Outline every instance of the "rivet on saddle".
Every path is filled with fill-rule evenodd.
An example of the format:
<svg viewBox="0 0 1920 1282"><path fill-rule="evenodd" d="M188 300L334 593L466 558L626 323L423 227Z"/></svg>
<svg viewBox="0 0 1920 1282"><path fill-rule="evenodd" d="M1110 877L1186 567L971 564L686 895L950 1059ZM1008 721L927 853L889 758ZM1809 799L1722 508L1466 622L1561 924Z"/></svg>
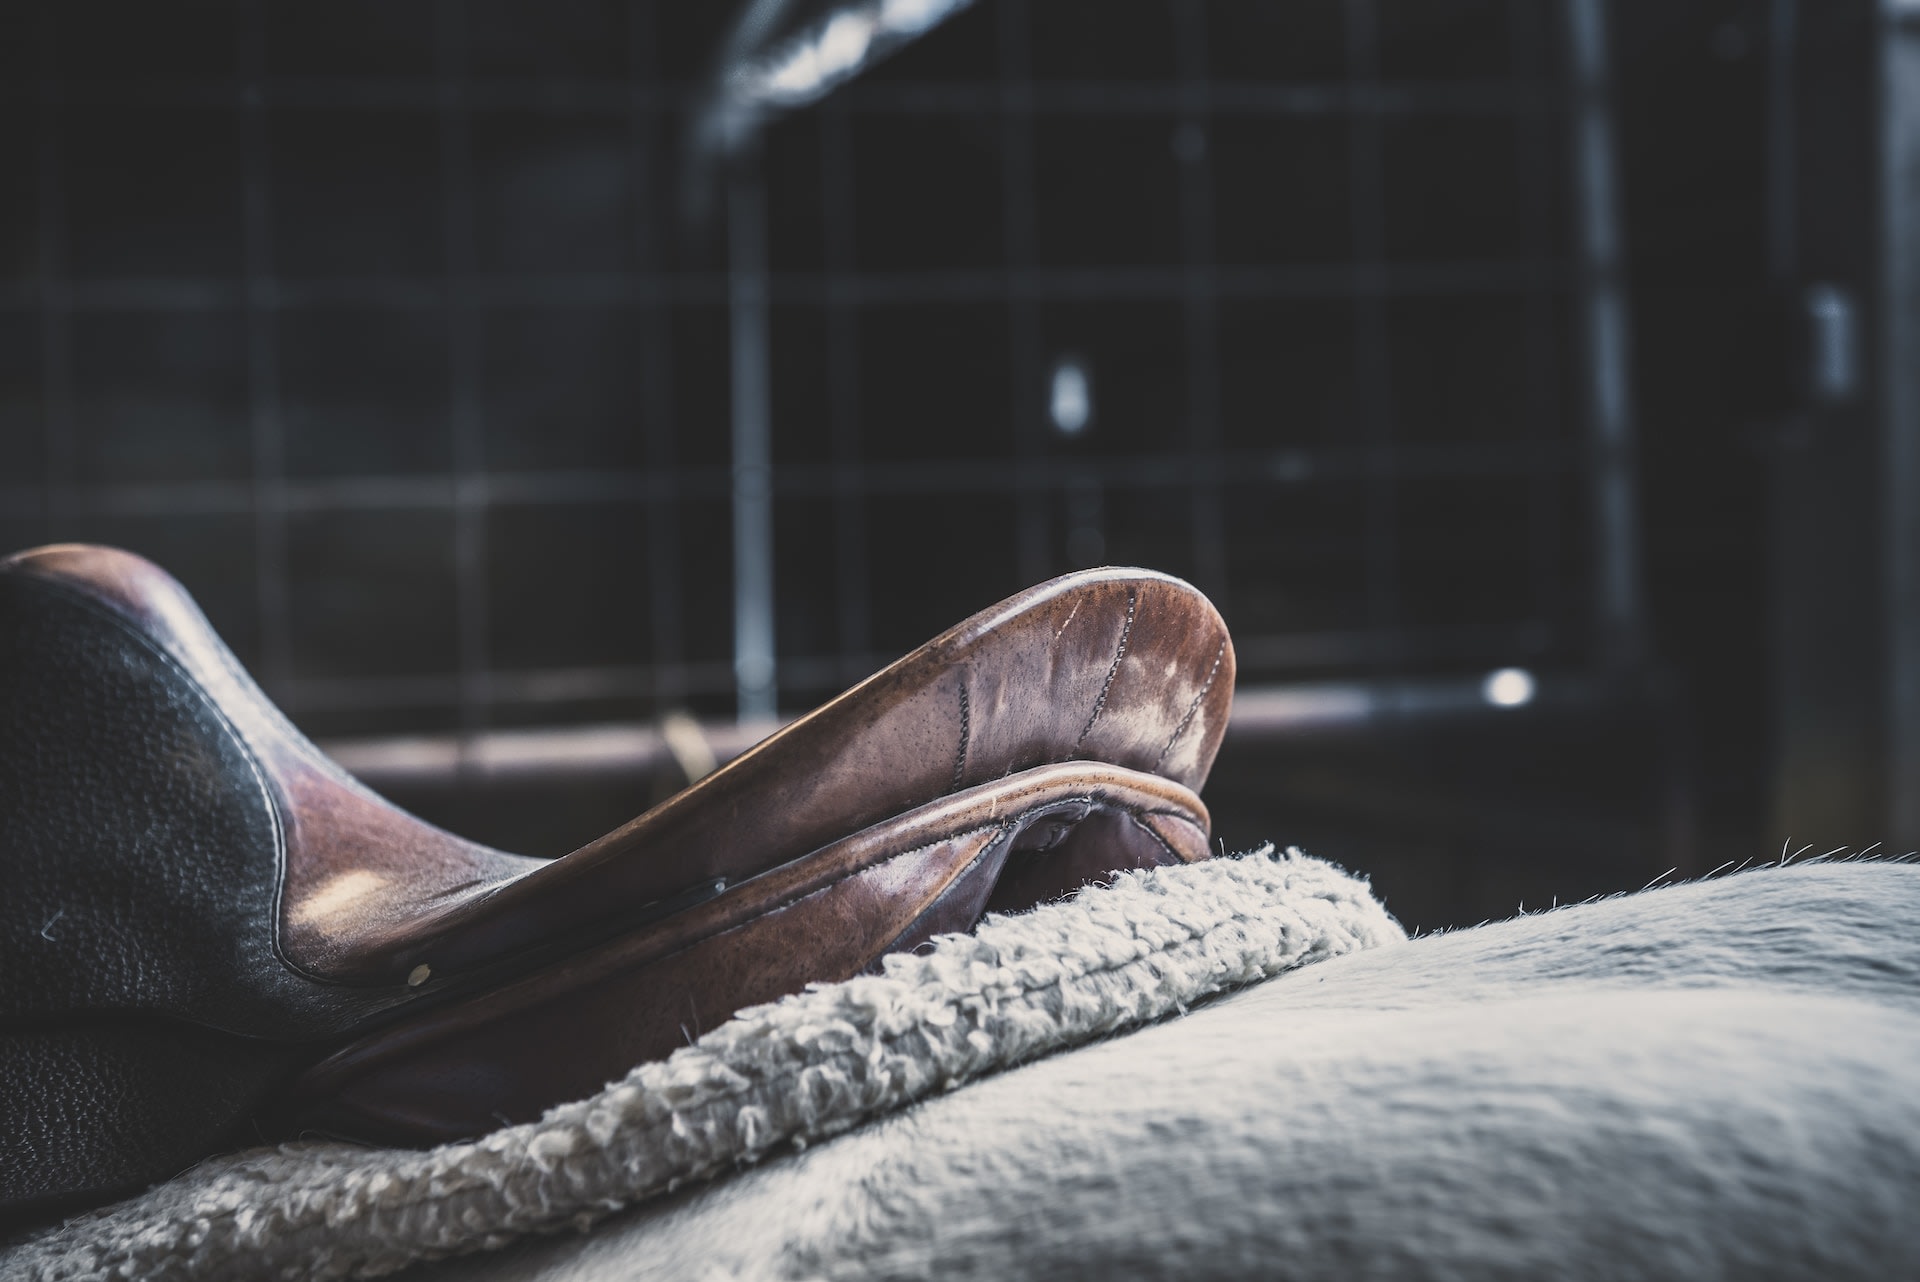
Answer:
<svg viewBox="0 0 1920 1282"><path fill-rule="evenodd" d="M63 544L0 559L0 1103L0 1216L18 1220L129 1191L233 1143L306 1129L403 1144L442 1141L533 1118L683 1044L744 1006L859 973L883 955L1065 893L1115 870L1206 858L1209 817L1197 797L1226 725L1235 660L1218 613L1188 584L1143 570L1095 570L1047 582L969 619L619 830L552 862L486 849L430 826L380 799L322 756L259 692L178 584L148 561L113 549Z"/></svg>

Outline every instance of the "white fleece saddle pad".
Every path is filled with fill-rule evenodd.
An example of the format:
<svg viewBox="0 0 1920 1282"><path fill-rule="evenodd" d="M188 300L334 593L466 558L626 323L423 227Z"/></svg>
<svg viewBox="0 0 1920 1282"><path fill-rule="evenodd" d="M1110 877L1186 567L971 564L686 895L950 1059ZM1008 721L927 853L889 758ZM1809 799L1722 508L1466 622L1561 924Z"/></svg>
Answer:
<svg viewBox="0 0 1920 1282"><path fill-rule="evenodd" d="M499 1246L527 1234L581 1226L688 1182L722 1173L779 1149L798 1149L876 1116L1012 1064L1172 1014L1214 993L1335 955L1405 938L1362 881L1318 860L1262 850L1243 857L1120 877L1064 903L985 922L974 935L943 937L929 953L887 958L883 974L829 985L741 1014L662 1063L643 1065L593 1098L552 1109L541 1121L425 1152L326 1144L290 1145L216 1159L121 1205L71 1221L0 1255L0 1273L33 1278L360 1277L388 1273L416 1261Z"/></svg>
<svg viewBox="0 0 1920 1282"><path fill-rule="evenodd" d="M1228 1278L1355 1279L1920 1278L1920 867L1884 862L1796 865L1646 892L1407 942L1359 882L1301 855L1261 855L1135 877L894 963L884 977L828 987L744 1015L692 1048L538 1124L421 1155L308 1145L229 1158L0 1256L5 1276L353 1276L403 1267L419 1282L596 1282L601 1279ZM1232 987L1244 990L1121 1037L1104 1037ZM1080 1049L992 1072L1079 1041Z"/></svg>
<svg viewBox="0 0 1920 1282"><path fill-rule="evenodd" d="M644 1206L594 1229L422 1268L417 1282L605 1282L625 1278L790 1279L1288 1279L1294 1282L1466 1282L1920 1278L1920 867L1884 862L1766 868L1342 955L1289 971L1177 1017L944 1092L834 1140Z"/></svg>

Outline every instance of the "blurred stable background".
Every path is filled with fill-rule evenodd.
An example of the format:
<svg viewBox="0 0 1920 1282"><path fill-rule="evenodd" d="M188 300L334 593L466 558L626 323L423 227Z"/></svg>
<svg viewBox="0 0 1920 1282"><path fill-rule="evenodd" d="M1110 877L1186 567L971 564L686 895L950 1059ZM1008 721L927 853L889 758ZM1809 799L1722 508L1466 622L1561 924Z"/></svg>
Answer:
<svg viewBox="0 0 1920 1282"><path fill-rule="evenodd" d="M850 6L534 0L176 3L6 0L0 22L0 550L75 538L129 546L169 567L293 719L396 799L470 836L533 853L563 854L957 620L1028 584L1086 564L1137 563L1192 578L1220 605L1239 643L1237 719L1206 796L1227 846L1293 841L1367 872L1408 925L1436 928L1790 851L1920 844L1920 317L1920 29L1866 0L898 0ZM929 28L886 56L888 28Z"/></svg>

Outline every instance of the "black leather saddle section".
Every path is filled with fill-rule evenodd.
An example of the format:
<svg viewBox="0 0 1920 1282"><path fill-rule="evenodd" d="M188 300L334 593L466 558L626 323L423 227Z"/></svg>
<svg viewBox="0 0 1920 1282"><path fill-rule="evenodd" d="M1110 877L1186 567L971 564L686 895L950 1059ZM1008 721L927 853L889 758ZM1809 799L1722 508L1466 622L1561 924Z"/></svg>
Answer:
<svg viewBox="0 0 1920 1282"><path fill-rule="evenodd" d="M178 1021L241 1036L296 1043L337 1033L405 993L358 989L311 979L284 962L275 945L283 844L276 800L250 750L209 697L166 652L111 609L30 574L0 575L0 834L8 880L0 907L0 1030L66 1024L118 1012Z"/></svg>
<svg viewBox="0 0 1920 1282"><path fill-rule="evenodd" d="M7 1030L0 1044L0 1231L123 1195L192 1166L214 1147L260 1140L247 1121L278 1082L297 1067L302 1055L287 1046L212 1032L170 1021L116 1019L105 1022L79 1022L56 1027Z"/></svg>

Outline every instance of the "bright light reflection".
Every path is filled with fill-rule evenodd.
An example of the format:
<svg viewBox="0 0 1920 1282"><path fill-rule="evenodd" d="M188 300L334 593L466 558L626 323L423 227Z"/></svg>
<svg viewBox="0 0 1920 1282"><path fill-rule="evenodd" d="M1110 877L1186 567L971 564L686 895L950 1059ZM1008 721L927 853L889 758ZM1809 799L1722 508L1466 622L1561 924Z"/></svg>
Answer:
<svg viewBox="0 0 1920 1282"><path fill-rule="evenodd" d="M1536 680L1529 671L1519 668L1503 668L1488 674L1482 685L1482 696L1488 704L1499 707L1518 707L1531 703L1536 691Z"/></svg>
<svg viewBox="0 0 1920 1282"><path fill-rule="evenodd" d="M880 3L850 4L778 48L770 59L734 72L732 91L738 105L750 109L767 106L796 107L811 103L902 43L919 36L959 9L965 8L972 0L884 0Z"/></svg>
<svg viewBox="0 0 1920 1282"><path fill-rule="evenodd" d="M1084 430L1090 420L1092 407L1090 385L1086 370L1078 361L1068 358L1059 362L1053 371L1049 404L1050 417L1062 435L1073 436Z"/></svg>
<svg viewBox="0 0 1920 1282"><path fill-rule="evenodd" d="M842 12L832 18L812 41L801 41L791 51L786 61L773 69L765 84L766 95L775 101L797 103L810 102L829 87L856 72L866 57L875 32L876 20L869 14Z"/></svg>
<svg viewBox="0 0 1920 1282"><path fill-rule="evenodd" d="M351 914L388 885L388 878L368 870L353 870L334 876L311 895L296 903L290 915L295 924L304 925Z"/></svg>

